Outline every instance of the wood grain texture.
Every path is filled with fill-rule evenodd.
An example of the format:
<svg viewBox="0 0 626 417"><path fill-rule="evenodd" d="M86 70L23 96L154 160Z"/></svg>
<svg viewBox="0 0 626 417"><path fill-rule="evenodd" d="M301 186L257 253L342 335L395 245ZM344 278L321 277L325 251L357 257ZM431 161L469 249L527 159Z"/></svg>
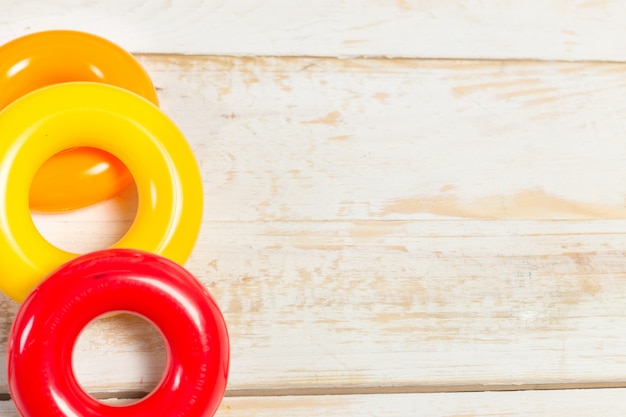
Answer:
<svg viewBox="0 0 626 417"><path fill-rule="evenodd" d="M555 416L587 417L597 413L609 417L622 417L626 411L626 406L623 400L625 393L623 389L610 390L572 390L560 391L456 393L417 394L306 396L225 398L215 417L279 417L283 416L298 417L352 416L357 417L375 416L398 417L417 414L427 417L490 417L494 416L511 417L532 417ZM6 417L18 417L18 414L10 401L0 401L0 414ZM127 403L119 400L108 402L117 405Z"/></svg>
<svg viewBox="0 0 626 417"><path fill-rule="evenodd" d="M241 58L140 56L159 89L163 109L181 126L198 158L205 183L206 206L200 239L187 267L212 291L224 311L232 339L231 392L295 389L301 392L340 389L368 390L401 387L418 391L542 384L621 385L626 383L625 290L626 210L624 206L624 116L622 64L395 60L347 60L304 58ZM112 318L95 323L78 345L75 357L81 380L90 391L148 390L157 382L162 366L162 345L155 331L128 318ZM118 198L83 211L59 215L36 215L37 224L55 243L79 251L93 250L117 238L131 223L135 204L131 190ZM4 342L16 305L3 299L0 331Z"/></svg>
<svg viewBox="0 0 626 417"><path fill-rule="evenodd" d="M201 166L206 204L201 234L187 266L214 295L225 314L233 344L229 391L217 416L421 416L444 417L625 415L626 378L626 272L625 67L623 50L625 1L611 0L543 1L417 0L325 0L302 2L283 0L110 0L0 1L0 43L34 31L57 28L85 30L108 38L137 54L156 84L163 109L184 131ZM122 315L98 320L85 330L74 351L74 368L85 389L119 406L156 387L164 366L165 348L158 330L136 316ZM33 219L44 236L65 249L81 253L105 247L121 237L134 218L138 198L132 186L114 199L79 211L56 215L33 214ZM7 338L18 305L0 294L0 356L6 355ZM6 362L0 359L0 398L7 399ZM0 415L18 417L11 401L0 401Z"/></svg>
<svg viewBox="0 0 626 417"><path fill-rule="evenodd" d="M340 0L295 1L287 0L181 0L177 1L153 0L112 0L104 2L91 0L24 0L17 2L0 2L0 43L30 32L54 28L70 28L90 31L114 40L133 52L227 55L312 56L367 56L453 58L492 58L624 61L623 41L626 31L623 22L626 11L626 2L613 0L545 1L539 0L507 0L495 2L476 0Z"/></svg>
<svg viewBox="0 0 626 417"><path fill-rule="evenodd" d="M575 64L511 62L384 60L177 58L159 57L145 60L163 96L163 107L189 136L202 165L208 201L205 218L213 221L306 220L421 220L445 217L504 219L625 219L622 164L626 151L622 141L626 108L621 97L626 85L622 64Z"/></svg>

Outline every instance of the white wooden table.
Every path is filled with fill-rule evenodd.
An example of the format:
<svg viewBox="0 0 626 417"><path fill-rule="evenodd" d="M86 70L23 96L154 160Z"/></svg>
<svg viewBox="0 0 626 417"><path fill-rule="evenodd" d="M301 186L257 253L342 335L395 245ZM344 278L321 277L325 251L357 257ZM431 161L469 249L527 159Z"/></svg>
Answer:
<svg viewBox="0 0 626 417"><path fill-rule="evenodd" d="M30 32L54 28L85 30L106 37L136 54L154 79L164 111L179 125L191 144L203 171L206 205L200 239L187 267L210 289L224 311L232 342L231 377L219 416L590 416L622 417L626 409L626 1L458 0L264 0L110 0L26 0L0 2L0 43ZM137 317L122 316L98 320L87 329L75 350L75 369L84 388L100 398L132 399L154 388L163 367L163 345L157 331ZM133 219L136 201L132 187L117 198L93 207L62 215L33 215L42 233L60 246L80 252L106 247L122 235ZM18 305L2 297L0 321L0 354L6 355L6 338ZM0 367L0 414L18 416L8 396L4 359Z"/></svg>

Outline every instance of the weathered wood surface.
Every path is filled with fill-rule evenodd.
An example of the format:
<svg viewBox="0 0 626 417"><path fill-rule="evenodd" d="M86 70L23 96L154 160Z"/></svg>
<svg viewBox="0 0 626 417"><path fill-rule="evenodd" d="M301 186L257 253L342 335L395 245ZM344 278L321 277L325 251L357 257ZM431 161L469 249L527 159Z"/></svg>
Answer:
<svg viewBox="0 0 626 417"><path fill-rule="evenodd" d="M626 147L623 140L626 129L626 68L620 46L626 2L452 1L428 2L263 2L29 1L0 4L0 41L52 26L88 30L109 37L136 53L155 81L163 109L184 131L201 165L206 203L201 236L187 267L208 287L222 307L229 326L233 352L229 393L219 415L406 415L413 411L432 416L624 415L623 389L596 389L600 387L626 387L626 261ZM87 330L75 350L75 368L84 387L100 396L132 396L156 386L165 356L159 334L139 318L123 316L100 320ZM108 246L123 234L134 217L135 195L131 188L117 198L88 209L61 215L33 215L43 235L66 249L84 252ZM4 356L9 329L17 304L0 297L0 354ZM361 55L406 57L411 59L320 59ZM0 361L0 394L7 392L5 361ZM2 416L14 413L11 403L0 402Z"/></svg>
<svg viewBox="0 0 626 417"><path fill-rule="evenodd" d="M626 374L625 338L619 331L626 323L623 306L625 216L622 165L625 150L621 133L626 105L620 103L621 64L580 64L375 60L213 58L144 56L142 60L156 81L165 109L187 134L202 167L207 202L202 233L188 267L210 288L225 311L233 342L231 389L459 385L579 383L624 383ZM84 242L124 229L132 217L132 200L128 195L83 213L37 217L43 231L80 249ZM76 361L107 365L114 354L130 374L146 366L138 358L155 346L156 332L143 350L114 338L116 321L97 327ZM120 374L93 366L84 383L99 392L119 385ZM114 214L118 207L118 228L104 217L98 232L98 210ZM154 384L159 371L149 369L143 384ZM80 236L67 233L68 223L73 224Z"/></svg>
<svg viewBox="0 0 626 417"><path fill-rule="evenodd" d="M110 0L105 2L92 0L23 0L0 2L0 43L35 30L73 28L98 33L123 45L133 52L211 55L332 56L374 56L424 58L488 58L564 60L625 60L624 47L626 3L619 0L577 0L573 1L505 0L490 2L479 0L327 0L305 1L279 0L240 0L234 1L212 0Z"/></svg>
<svg viewBox="0 0 626 417"><path fill-rule="evenodd" d="M586 390L500 392L414 394L370 395L326 395L304 396L258 397L226 397L216 417L308 417L345 416L364 417L368 416L399 417L418 414L427 417L490 417L494 416L513 417L567 416L578 417L586 417L597 414L608 417L622 417L626 411L626 406L623 399L625 394L624 389L598 390ZM7 417L18 417L12 402L0 402L0 415ZM110 404L122 405L129 401L109 400Z"/></svg>

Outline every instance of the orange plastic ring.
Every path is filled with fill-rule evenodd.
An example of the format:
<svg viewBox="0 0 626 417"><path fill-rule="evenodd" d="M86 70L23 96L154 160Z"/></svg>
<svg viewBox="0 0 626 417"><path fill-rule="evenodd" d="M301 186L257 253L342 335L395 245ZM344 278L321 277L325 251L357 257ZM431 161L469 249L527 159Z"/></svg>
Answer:
<svg viewBox="0 0 626 417"><path fill-rule="evenodd" d="M134 57L116 44L97 36L82 32L62 30L35 33L10 41L0 47L0 110L21 97L37 89L54 84L73 81L90 81L114 85L136 93L156 104L158 100L153 84L148 74ZM59 211L80 208L114 196L130 183L132 178L122 163L115 157L101 150L90 148L76 148L54 156L43 165L33 180L30 191L30 208L36 211Z"/></svg>

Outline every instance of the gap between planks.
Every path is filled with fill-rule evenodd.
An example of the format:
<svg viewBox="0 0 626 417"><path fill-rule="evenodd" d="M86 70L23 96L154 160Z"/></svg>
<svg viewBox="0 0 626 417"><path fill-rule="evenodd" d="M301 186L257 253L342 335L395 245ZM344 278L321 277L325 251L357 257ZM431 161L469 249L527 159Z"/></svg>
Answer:
<svg viewBox="0 0 626 417"><path fill-rule="evenodd" d="M531 64L552 63L557 64L561 63L566 64L592 64L603 65L607 64L624 65L625 61L615 60L575 59L560 59L520 58L511 57L505 58L456 57L448 58L444 57L440 58L426 57L414 56L416 57L399 57L373 54L371 55L343 55L339 56L329 55L284 55L258 54L192 54L170 53L132 52L135 57L156 58L177 58L200 59L256 59L261 60L268 59L291 60L305 60L368 61L384 60L391 62L410 62L414 61L433 62L465 62L492 63L509 62L519 64Z"/></svg>
<svg viewBox="0 0 626 417"><path fill-rule="evenodd" d="M626 381L622 382L559 383L529 384L492 384L428 385L387 386L337 387L287 388L265 389L241 389L227 390L224 396L229 398L258 397L283 397L343 395L419 394L446 393L508 392L515 391L544 391L594 389L613 389L626 388ZM91 396L99 400L121 399L126 400L136 400L144 397L149 393L141 390L130 390L128 391L112 391L90 392ZM7 393L0 393L0 401L11 401L11 395Z"/></svg>

